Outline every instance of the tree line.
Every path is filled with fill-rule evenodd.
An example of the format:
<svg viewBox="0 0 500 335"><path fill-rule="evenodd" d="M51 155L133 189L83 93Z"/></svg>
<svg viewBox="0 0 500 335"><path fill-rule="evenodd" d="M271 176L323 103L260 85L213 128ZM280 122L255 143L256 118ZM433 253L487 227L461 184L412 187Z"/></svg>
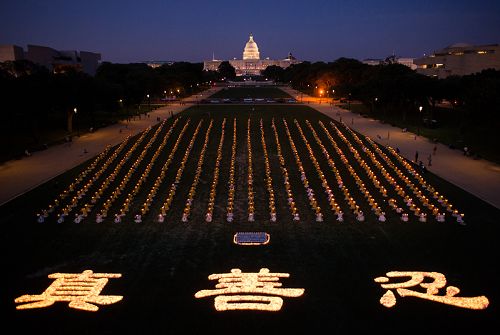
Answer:
<svg viewBox="0 0 500 335"><path fill-rule="evenodd" d="M420 129L424 135L441 140L452 146L470 145L495 160L500 161L500 155L498 149L500 138L498 130L500 123L500 71L488 69L479 73L463 76L452 76L442 79L423 75L389 58L379 66L368 65L354 59L340 58L333 62L304 62L292 65L285 69L275 66L270 66L262 74L276 81L288 84L300 91L315 96L319 96L319 90L323 90L325 96L341 99L348 102L357 101L362 105L357 107L363 114L413 130ZM427 129L434 124L433 119L440 129Z"/></svg>
<svg viewBox="0 0 500 335"><path fill-rule="evenodd" d="M26 148L35 148L62 139L66 136L101 127L120 119L146 111L145 104L158 102L165 98L188 96L206 87L208 82L220 79L220 73L209 71L203 71L203 64L199 63L179 62L154 68L142 63L132 64L117 64L105 62L100 65L95 76L90 76L69 66L57 74L29 61L23 60L0 63L0 99L2 106L1 111L0 136L2 143L15 142L13 146L1 145L0 157L8 159Z"/></svg>

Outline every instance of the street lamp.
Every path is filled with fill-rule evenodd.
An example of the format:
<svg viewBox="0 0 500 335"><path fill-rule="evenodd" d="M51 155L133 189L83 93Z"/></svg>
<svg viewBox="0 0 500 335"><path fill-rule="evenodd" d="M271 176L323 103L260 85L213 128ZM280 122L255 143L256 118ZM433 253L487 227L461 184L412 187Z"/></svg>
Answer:
<svg viewBox="0 0 500 335"><path fill-rule="evenodd" d="M421 113L423 109L423 106L419 106L419 117L417 121L417 135L420 135L420 125L421 117Z"/></svg>
<svg viewBox="0 0 500 335"><path fill-rule="evenodd" d="M74 122L76 123L77 132L77 136L79 136L79 126L78 122ZM78 111L76 107L73 109L73 111L75 115L75 118Z"/></svg>
<svg viewBox="0 0 500 335"><path fill-rule="evenodd" d="M151 110L150 103L150 96L151 95L147 94L148 102L148 114Z"/></svg>

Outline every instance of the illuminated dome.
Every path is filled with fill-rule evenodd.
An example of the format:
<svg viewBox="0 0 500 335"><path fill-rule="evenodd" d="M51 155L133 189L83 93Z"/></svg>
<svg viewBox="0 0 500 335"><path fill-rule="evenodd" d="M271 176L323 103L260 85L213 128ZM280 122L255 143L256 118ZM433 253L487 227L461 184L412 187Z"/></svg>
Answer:
<svg viewBox="0 0 500 335"><path fill-rule="evenodd" d="M243 53L243 60L252 60L252 59L256 60L260 59L260 56L257 44L254 42L252 33L250 35L249 40L246 44Z"/></svg>

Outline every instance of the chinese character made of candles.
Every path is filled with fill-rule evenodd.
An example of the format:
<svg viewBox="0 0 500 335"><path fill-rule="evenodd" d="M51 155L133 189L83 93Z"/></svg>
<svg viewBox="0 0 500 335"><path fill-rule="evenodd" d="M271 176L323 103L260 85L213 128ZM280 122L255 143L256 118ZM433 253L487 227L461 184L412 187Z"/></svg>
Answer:
<svg viewBox="0 0 500 335"><path fill-rule="evenodd" d="M445 295L438 295L439 289L446 287L446 277L442 274L437 272L405 272L391 271L386 274L386 276L375 278L375 282L380 283L382 288L387 289L387 292L381 297L380 302L383 306L390 308L396 305L396 298L391 289L396 289L397 293L402 297L411 296L463 308L479 310L488 308L489 302L486 296L471 297L459 297L455 296L461 291L457 287L451 286L447 286ZM398 278L401 277L411 277L406 282L396 283L388 283L391 278ZM427 291L424 293L409 289L407 288L419 286ZM426 278L431 278L432 282L424 282Z"/></svg>
<svg viewBox="0 0 500 335"><path fill-rule="evenodd" d="M110 273L94 273L90 270L86 270L78 274L64 273L57 273L51 274L47 277L56 280L47 288L45 292L39 295L24 295L15 299L15 303L22 303L15 308L19 310L48 307L59 301L68 301L70 308L78 309L88 311L96 311L100 308L93 304L102 305L107 305L115 303L122 300L123 296L107 295L109 296L101 296L100 293L107 283L109 278L120 278L122 274Z"/></svg>
<svg viewBox="0 0 500 335"><path fill-rule="evenodd" d="M240 269L232 269L231 273L213 274L208 277L209 280L219 280L215 290L201 290L195 293L195 298L201 298L209 296L215 296L214 306L217 311L236 310L250 310L273 311L280 311L284 300L278 296L287 297L298 297L303 295L305 289L299 288L281 288L280 278L287 278L291 275L287 273L270 273L268 268L261 268L258 273L242 273Z"/></svg>

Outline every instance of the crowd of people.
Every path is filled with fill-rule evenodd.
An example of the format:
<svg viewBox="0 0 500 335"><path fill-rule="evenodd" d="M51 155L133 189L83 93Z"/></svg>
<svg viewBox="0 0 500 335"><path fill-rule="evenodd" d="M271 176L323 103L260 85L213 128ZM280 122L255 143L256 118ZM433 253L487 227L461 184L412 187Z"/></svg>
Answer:
<svg viewBox="0 0 500 335"><path fill-rule="evenodd" d="M265 171L266 176L265 181L269 202L270 222L276 222L277 218L276 214L275 199L273 185L272 174L270 166L268 153L265 138L264 128L262 119L260 119L260 127L261 141L264 155Z"/></svg>
<svg viewBox="0 0 500 335"><path fill-rule="evenodd" d="M309 199L309 204L316 216L316 221L319 222L323 221L323 215L321 211L321 208L318 203L316 199L314 191L310 185L298 151L296 147L291 134L287 123L285 119L283 119L283 122L289 142L292 151L295 158L295 161L300 174L300 178L307 195L308 201Z"/></svg>
<svg viewBox="0 0 500 335"><path fill-rule="evenodd" d="M235 166L237 143L237 130L236 119L234 119L233 124L233 138L231 152L230 171L229 175L228 188L228 194L226 219L230 224L233 220L234 216L234 203L236 187L235 180Z"/></svg>
<svg viewBox="0 0 500 335"><path fill-rule="evenodd" d="M403 222L409 221L411 217L420 222L427 222L431 216L438 222L445 222L448 215L454 218L458 224L465 224L464 217L449 201L429 184L415 166L406 160L392 147L384 149L368 137L361 136L344 124L318 122L317 126L328 141L324 145L314 125L308 119L303 123L293 119L294 135L285 117L278 127L273 117L271 124L277 156L286 196L286 201L293 221L301 221L287 165L294 161L309 206L313 212L317 222L323 222L325 213L318 202L318 197L324 198L338 222L345 221L344 211L350 212L357 221L366 221L366 214L362 211L372 212L378 222L387 222L388 216L384 210L388 209ZM135 199L141 191L178 124L180 118L176 118L167 129L165 120L154 129L149 127L131 145L128 138L115 149L106 148L48 207L37 214L37 222L44 222L50 214L60 208L56 222L63 223L72 213L74 222L79 223L87 218L95 206L101 205L94 218L97 223L104 222L118 199L124 199L112 221L120 224L130 211ZM266 123L260 118L259 129L265 175L257 177L258 183L265 188L268 212L264 214L270 222L277 222L275 187L265 131ZM167 172L190 124L189 118L180 131L170 152L139 211L133 214L133 222L141 223L155 203L156 195L164 183ZM250 222L256 221L255 190L255 159L252 146L252 120L248 117L246 131L246 174L244 182L247 199L246 219ZM157 222L164 222L166 214L170 210L195 142L202 128L203 119L198 122L178 167L177 172L159 211ZM193 179L185 200L181 221L185 222L189 220L198 185L204 170L204 163L214 122L212 118L204 133L205 140L199 153ZM226 125L226 118L220 124L220 135L205 215L205 222L212 222L217 195L216 191L220 176ZM234 118L230 164L229 168L227 202L225 217L227 222L233 222L236 190L235 166L237 151L237 118ZM279 137L283 129L291 154L288 158L284 156ZM350 191L345 182L347 176L356 190ZM136 158L128 169L121 172L131 157ZM294 141L298 139L306 150L299 150ZM304 165L304 158L314 167L308 171ZM311 171L316 175L312 184L308 175ZM332 189L330 175L336 185ZM316 156L320 152L324 161ZM324 196L316 192L320 189Z"/></svg>
<svg viewBox="0 0 500 335"><path fill-rule="evenodd" d="M436 219L439 223L438 217L444 218L444 214L443 211L451 212L454 217L456 217L458 223L464 224L463 218L464 214L459 214L457 210L454 211L451 203L434 189L434 187L427 183L421 174L418 173L412 165L396 152L395 148L389 147L387 148L392 157L402 165L406 170L407 175L404 174L380 148L378 144L377 144L368 137L364 137L367 143L369 143L379 155L395 173L396 176L406 184L406 186L422 204L425 208L426 206L430 212ZM410 210L412 210L416 216L420 217L420 211L414 204L410 202ZM413 183L408 175L409 175L416 179L422 190L414 183ZM434 199L438 200L436 203L423 193L426 192ZM403 194L405 200L411 198L403 193ZM346 128L349 132L354 133L352 130L347 127ZM397 192L401 195L403 190Z"/></svg>
<svg viewBox="0 0 500 335"><path fill-rule="evenodd" d="M277 149L277 153L279 161L280 166L280 170L283 177L283 182L286 192L287 202L293 218L293 221L299 221L300 217L297 209L296 204L294 199L289 177L288 171L285 160L283 156L276 126L273 117L272 122L272 127L276 145Z"/></svg>
<svg viewBox="0 0 500 335"><path fill-rule="evenodd" d="M206 132L204 143L201 151L199 157L192 184L188 194L185 205L182 217L182 222L187 222L189 218L191 211L192 206L201 174L203 170L203 166L207 147L210 139L210 135L213 125L213 118L210 123Z"/></svg>
<svg viewBox="0 0 500 335"><path fill-rule="evenodd" d="M161 215L164 217L170 208L176 192L178 185L180 182L186 165L190 154L192 149L203 122L203 120L200 120L196 129L195 130L193 135L186 150L182 159L175 178L173 183L171 184L169 192L166 199L163 204L160 210Z"/></svg>
<svg viewBox="0 0 500 335"><path fill-rule="evenodd" d="M190 123L189 118L185 123L175 143L169 154L168 158L162 167L161 171L159 175L156 179L153 185L148 193L147 197L141 208L141 214L146 215L149 211L152 204L156 196L159 189L163 182L167 172L173 160L173 158L179 146L188 127ZM164 222L164 215L166 215L163 212L159 213L157 218L158 222Z"/></svg>
<svg viewBox="0 0 500 335"><path fill-rule="evenodd" d="M130 206L136 196L140 190L142 185L146 180L155 164L162 151L166 145L168 140L175 128L179 119L176 119L174 123L171 126L153 155L150 161L147 165L133 189L132 192L128 193L126 198L120 209L119 213L115 214L121 217L126 215L130 210ZM144 207L139 214L136 214L141 216L136 218L137 223L142 222L142 215L147 214ZM159 133L155 133L151 141L153 141L157 138ZM150 204L146 200L145 207L149 207ZM134 162L135 169L133 169L133 173L137 169L137 165ZM163 128L163 123L162 125L160 128ZM144 150L142 154L145 154ZM131 172L129 170L129 175Z"/></svg>
<svg viewBox="0 0 500 335"><path fill-rule="evenodd" d="M125 190L127 188L128 184L132 177L138 170L139 165L141 164L152 145L160 133L164 125L163 123L155 132L144 148L141 150L139 155L134 162L125 175L122 177L120 182L111 193L105 201L99 213L106 219L108 212L111 208L111 207L118 198ZM120 222L122 218L129 209L129 203L126 202L122 211L115 214L115 221ZM110 181L114 180L128 159L128 155L126 160L122 160L115 169ZM136 150L138 143L134 143L132 152ZM150 132L152 128L148 128L149 130L144 133L146 134ZM137 142L141 143L145 138L142 138ZM136 218L136 221L141 222L140 218ZM139 186L135 185L135 189Z"/></svg>
<svg viewBox="0 0 500 335"><path fill-rule="evenodd" d="M218 183L220 171L220 165L222 158L222 152L224 142L225 130L226 118L224 118L221 127L221 135L217 151L217 155L215 163L215 167L213 175L213 179L211 185L207 211L206 210L205 218L206 222L212 222L215 203L216 194L216 190ZM236 120L234 118L234 123Z"/></svg>
<svg viewBox="0 0 500 335"><path fill-rule="evenodd" d="M248 206L248 221L253 222L255 219L254 215L255 215L254 191L253 188L253 161L252 156L251 133L251 120L252 119L248 118L247 125L247 151L248 155L247 166L247 174Z"/></svg>

